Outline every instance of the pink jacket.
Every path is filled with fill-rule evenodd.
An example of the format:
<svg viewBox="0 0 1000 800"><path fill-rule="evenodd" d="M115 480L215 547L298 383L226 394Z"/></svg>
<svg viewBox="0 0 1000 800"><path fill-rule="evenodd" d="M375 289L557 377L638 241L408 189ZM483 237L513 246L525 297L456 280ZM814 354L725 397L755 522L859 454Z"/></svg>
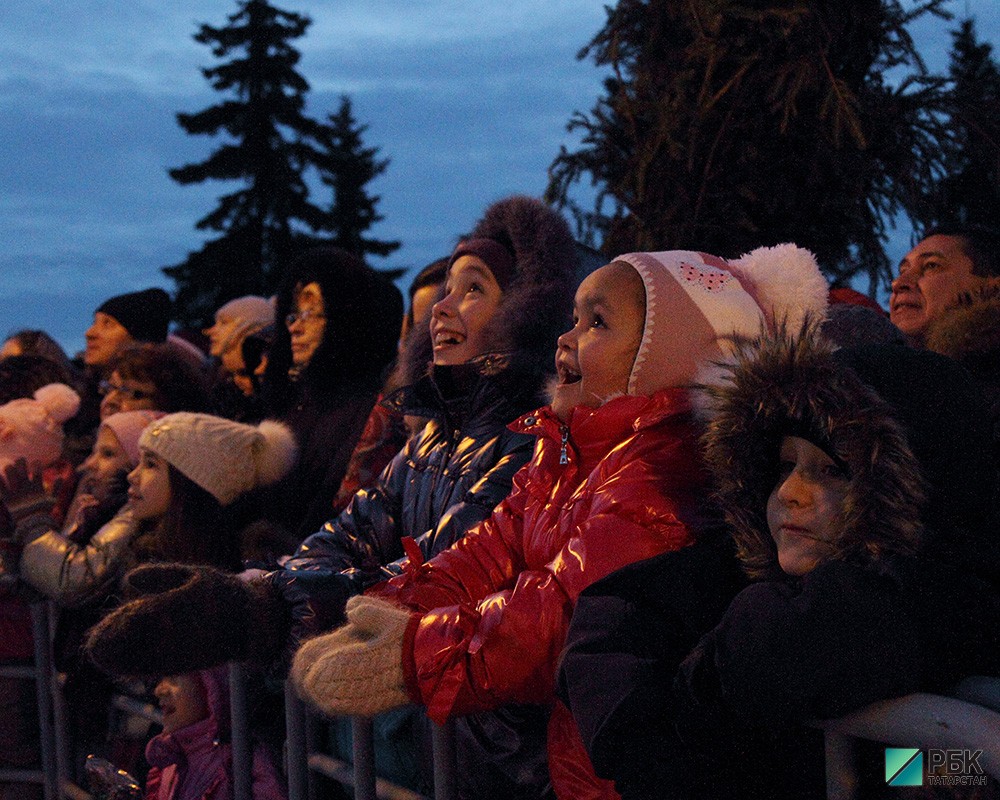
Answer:
<svg viewBox="0 0 1000 800"><path fill-rule="evenodd" d="M145 800L229 800L233 798L231 744L219 742L220 729L227 730L229 723L228 684L225 667L198 672L206 689L210 714L207 718L169 734L159 734L146 745L146 757L151 766L147 777ZM252 771L252 795L255 800L287 800L286 790L263 746L259 744L254 751Z"/></svg>

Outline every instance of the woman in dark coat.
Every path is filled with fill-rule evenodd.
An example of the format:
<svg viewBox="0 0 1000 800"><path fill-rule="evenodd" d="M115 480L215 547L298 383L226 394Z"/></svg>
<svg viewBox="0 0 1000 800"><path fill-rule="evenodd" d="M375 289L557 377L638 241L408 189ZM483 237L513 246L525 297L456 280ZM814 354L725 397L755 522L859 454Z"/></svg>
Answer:
<svg viewBox="0 0 1000 800"><path fill-rule="evenodd" d="M271 517L301 538L319 529L326 519L356 443L379 393L386 369L394 359L402 317L402 295L389 279L368 267L350 253L335 247L318 247L305 251L290 265L277 298L275 340L269 352L263 388L268 417L283 420L293 430L300 449L299 463L276 490Z"/></svg>
<svg viewBox="0 0 1000 800"><path fill-rule="evenodd" d="M765 341L745 351L729 385L718 392L706 450L742 566L752 582L726 606L715 575L737 589L724 544L653 560L592 586L578 606L562 668L562 686L599 775L613 779L622 797L822 797L822 734L802 726L808 720L837 717L876 701L920 691L943 692L966 674L995 674L1000 665L995 524L997 480L986 417L964 370L936 355L892 345L850 348L835 353L811 335ZM685 657L684 653L720 608L725 612Z"/></svg>

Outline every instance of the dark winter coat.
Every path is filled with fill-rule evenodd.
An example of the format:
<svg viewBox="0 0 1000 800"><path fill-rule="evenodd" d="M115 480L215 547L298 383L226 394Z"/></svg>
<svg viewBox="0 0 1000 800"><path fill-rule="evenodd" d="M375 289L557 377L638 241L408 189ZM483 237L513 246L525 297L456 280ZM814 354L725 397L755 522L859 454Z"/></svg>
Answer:
<svg viewBox="0 0 1000 800"><path fill-rule="evenodd" d="M956 360L969 370L981 386L988 405L993 427L994 452L1000 459L1000 285L986 289L972 296L962 298L956 306L947 310L931 322L926 341L927 348Z"/></svg>
<svg viewBox="0 0 1000 800"><path fill-rule="evenodd" d="M298 461L292 471L273 490L274 503L268 516L302 538L319 529L329 517L334 498L346 473L351 456L378 395L377 387L359 387L325 394L309 383L301 382L295 385L296 401L278 417L290 427L300 448Z"/></svg>
<svg viewBox="0 0 1000 800"><path fill-rule="evenodd" d="M409 439L372 487L358 492L346 510L308 538L284 568L288 578L297 580L305 573L332 576L339 575L350 593L356 593L400 571L399 560L405 557L403 538L416 537L423 558L429 558L457 541L470 527L486 517L510 491L513 476L530 458L534 443L533 437L513 432L506 426L538 400L538 379L528 380L523 371L497 355L456 367L438 367L414 385L391 397L391 404L402 413L431 418L422 431ZM320 620L339 618L343 607L315 610Z"/></svg>
<svg viewBox="0 0 1000 800"><path fill-rule="evenodd" d="M707 437L707 454L743 565L760 581L743 590L677 669L679 656L697 626L723 597L713 593L713 570L723 577L731 573L724 562L702 561L709 574L694 582L681 553L592 587L592 605L579 605L563 666L563 684L599 774L614 779L624 797L822 797L822 738L799 725L812 718L834 717L876 701L919 690L942 691L961 676L1000 668L1000 637L989 620L1000 613L1000 599L992 584L974 575L966 558L977 541L988 560L993 535L984 504L955 511L967 490L993 497L995 478L982 416L968 415L968 379L941 358L894 345L847 349L835 355L806 337L797 345L787 338L744 352L731 383L717 393L718 406ZM766 500L776 481L781 437L791 434L822 442L848 466L845 530L837 553L799 580L781 574L765 517ZM946 465L960 472L954 480L933 480ZM620 675L609 698L601 676ZM686 612L704 599L708 607L694 617ZM979 564L986 577L999 565ZM648 600L657 590L664 595L658 603Z"/></svg>

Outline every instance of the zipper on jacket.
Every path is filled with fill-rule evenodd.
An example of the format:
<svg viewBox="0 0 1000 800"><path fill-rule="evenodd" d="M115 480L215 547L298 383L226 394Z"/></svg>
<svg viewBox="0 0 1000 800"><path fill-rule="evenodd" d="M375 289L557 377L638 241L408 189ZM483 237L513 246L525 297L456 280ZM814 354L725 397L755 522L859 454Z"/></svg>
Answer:
<svg viewBox="0 0 1000 800"><path fill-rule="evenodd" d="M568 452L569 428L564 424L560 426L561 436L561 445L559 461L559 465L566 465L569 463Z"/></svg>

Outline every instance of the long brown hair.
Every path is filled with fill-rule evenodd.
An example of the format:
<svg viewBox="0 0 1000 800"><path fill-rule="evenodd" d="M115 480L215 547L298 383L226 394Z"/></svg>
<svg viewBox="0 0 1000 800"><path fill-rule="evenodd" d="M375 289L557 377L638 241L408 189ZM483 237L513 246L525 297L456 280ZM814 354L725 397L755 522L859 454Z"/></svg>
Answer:
<svg viewBox="0 0 1000 800"><path fill-rule="evenodd" d="M238 532L231 523L231 515L226 513L216 498L195 483L174 467L168 464L171 497L166 513L159 519L151 521L140 534L133 549L138 561L166 561L210 565L222 569L236 571L240 564Z"/></svg>

